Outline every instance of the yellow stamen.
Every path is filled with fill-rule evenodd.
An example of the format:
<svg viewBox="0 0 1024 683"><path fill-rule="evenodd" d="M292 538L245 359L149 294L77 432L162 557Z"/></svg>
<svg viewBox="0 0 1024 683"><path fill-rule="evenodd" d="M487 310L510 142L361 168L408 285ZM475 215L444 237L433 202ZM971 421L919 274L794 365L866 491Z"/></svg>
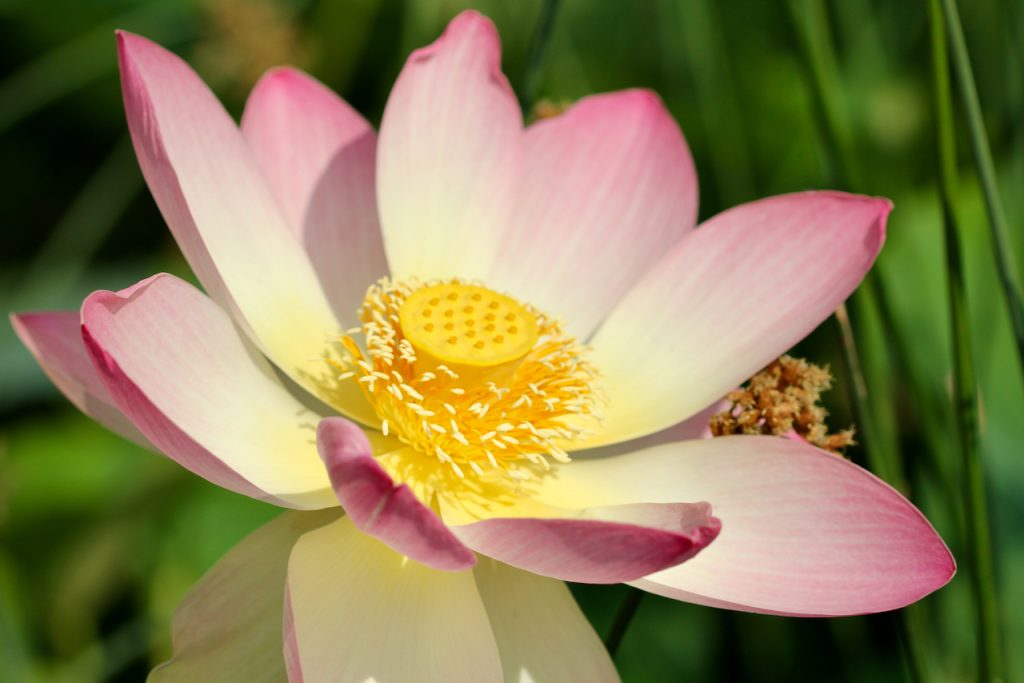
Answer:
<svg viewBox="0 0 1024 683"><path fill-rule="evenodd" d="M588 349L563 333L559 323L519 302L480 285L456 280L426 283L382 281L369 289L360 313L365 352L349 333L340 341L351 357L340 369L354 375L387 431L458 478L499 471L518 481L550 466L549 459L568 461L564 448L581 434L579 415L598 421L598 373L586 358Z"/></svg>

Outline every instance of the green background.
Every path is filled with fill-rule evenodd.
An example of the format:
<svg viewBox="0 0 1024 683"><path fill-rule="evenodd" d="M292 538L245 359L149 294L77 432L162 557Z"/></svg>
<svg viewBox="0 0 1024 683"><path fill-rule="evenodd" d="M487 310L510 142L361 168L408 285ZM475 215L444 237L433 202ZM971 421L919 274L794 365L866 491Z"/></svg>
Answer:
<svg viewBox="0 0 1024 683"><path fill-rule="evenodd" d="M811 188L838 187L894 199L888 241L872 278L883 299L876 308L855 298L851 308L880 437L900 452L904 491L925 511L960 561L961 571L949 586L922 602L927 680L974 681L976 616L966 565L960 464L950 395L951 353L943 240L937 194L927 3L923 0L778 2L770 0L662 0L634 3L599 0L565 0L555 21L538 93L556 102L636 85L659 92L687 135L701 178L701 218L760 196ZM503 39L505 72L520 90L540 2L456 2L413 0L194 0L190 2L122 0L0 0L0 309L9 310L75 308L91 289L119 289L157 271L188 272L145 188L127 140L117 77L113 28L138 31L186 57L236 114L261 70L286 61L308 69L376 122L407 52L433 40L457 11L472 5L494 18ZM169 616L190 585L229 547L275 513L275 509L209 485L167 460L122 441L80 415L60 397L7 326L0 326L0 681L136 681L169 653ZM646 596L615 658L625 681L893 681L905 679L898 615L806 620L733 613ZM955 201L960 218L981 403L981 442L990 498L999 602L1007 645L1009 679L1024 679L1024 385L995 271L983 207L971 165L966 136L960 136L961 182ZM1017 0L971 0L961 10L1018 263L1024 255L1024 6ZM845 173L827 151L794 21L814 10L837 56L831 78L857 174ZM837 386L827 397L835 429L853 422L835 325L827 322L796 351L836 370ZM573 586L598 633L607 633L626 588ZM848 454L864 464L862 448Z"/></svg>

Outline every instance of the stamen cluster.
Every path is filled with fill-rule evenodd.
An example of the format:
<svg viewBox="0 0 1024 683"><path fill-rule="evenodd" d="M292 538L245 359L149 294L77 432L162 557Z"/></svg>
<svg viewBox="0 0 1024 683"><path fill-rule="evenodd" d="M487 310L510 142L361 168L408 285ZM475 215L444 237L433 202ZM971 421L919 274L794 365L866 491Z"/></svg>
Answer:
<svg viewBox="0 0 1024 683"><path fill-rule="evenodd" d="M523 306L537 317L538 341L511 372L466 376L445 364L427 366L403 332L398 311L408 296L420 288L437 284L383 279L369 289L359 316L363 326L348 331L341 341L351 357L340 362L329 361L341 371L339 378L357 380L380 419L380 429L448 467L460 479L470 472L479 475L498 470L516 479L528 479L533 467L550 468L549 458L567 463L566 446L585 432L586 418L599 423L598 408L601 400L596 369L586 360L587 348L564 334L559 323L527 306ZM354 336L363 336L361 345Z"/></svg>

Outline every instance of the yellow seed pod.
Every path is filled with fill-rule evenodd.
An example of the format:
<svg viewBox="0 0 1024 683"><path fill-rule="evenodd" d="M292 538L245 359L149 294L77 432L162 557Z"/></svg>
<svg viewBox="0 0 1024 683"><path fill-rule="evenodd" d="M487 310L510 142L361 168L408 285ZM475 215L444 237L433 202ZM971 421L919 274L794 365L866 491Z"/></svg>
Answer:
<svg viewBox="0 0 1024 683"><path fill-rule="evenodd" d="M399 309L399 320L403 334L417 351L417 357L425 360L432 359L435 365L445 364L456 371L473 372L506 365L521 359L536 345L539 335L536 315L514 299L481 286L452 282L423 287L409 295Z"/></svg>

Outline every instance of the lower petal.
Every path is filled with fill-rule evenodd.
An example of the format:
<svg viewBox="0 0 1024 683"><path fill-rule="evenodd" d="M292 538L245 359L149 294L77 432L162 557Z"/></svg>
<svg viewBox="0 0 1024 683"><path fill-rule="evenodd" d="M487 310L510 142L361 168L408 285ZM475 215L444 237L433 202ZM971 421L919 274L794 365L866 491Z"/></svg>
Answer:
<svg viewBox="0 0 1024 683"><path fill-rule="evenodd" d="M777 437L735 436L668 444L621 456L598 459L580 457L544 481L538 496L552 505L617 504L703 499L711 501L723 527L716 541L689 562L644 578L635 584L656 593L698 603L766 613L825 616L879 612L904 607L946 584L955 572L955 563L944 543L924 517L909 501L875 476L844 459L795 440Z"/></svg>
<svg viewBox="0 0 1024 683"><path fill-rule="evenodd" d="M506 683L570 683L581 681L592 683L608 683L620 681L614 665L597 634L580 610L565 584L560 581L522 571L488 558L482 558L474 570L474 578L497 642Z"/></svg>
<svg viewBox="0 0 1024 683"><path fill-rule="evenodd" d="M285 657L291 683L390 681L500 681L502 674L497 645L471 572L442 572L411 561L373 538L358 531L350 518L346 517L303 536L295 546L289 562L285 622Z"/></svg>
<svg viewBox="0 0 1024 683"><path fill-rule="evenodd" d="M209 570L191 590L175 613L172 625L173 656L154 670L147 679L149 683L192 683L196 681L217 681L223 683L278 683L286 678L283 652L282 618L288 558L295 543L302 535L337 518L338 510L308 513L286 512L245 538Z"/></svg>

